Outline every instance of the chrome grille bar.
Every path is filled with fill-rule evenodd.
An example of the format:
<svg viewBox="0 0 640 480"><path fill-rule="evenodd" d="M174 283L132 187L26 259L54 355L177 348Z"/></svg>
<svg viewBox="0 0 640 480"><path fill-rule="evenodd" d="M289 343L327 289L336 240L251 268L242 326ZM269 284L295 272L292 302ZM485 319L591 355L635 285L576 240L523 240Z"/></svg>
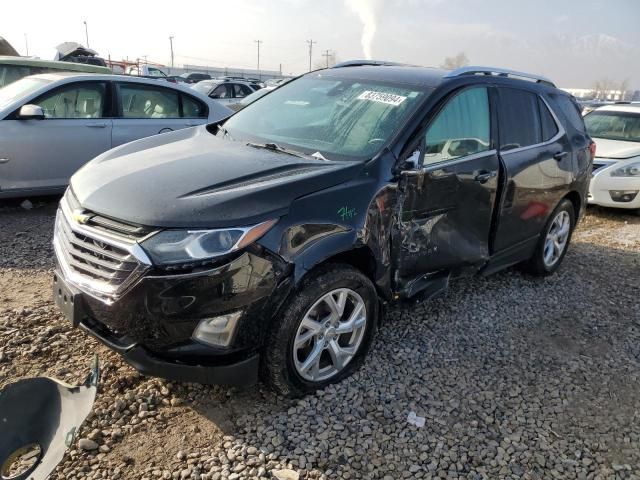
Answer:
<svg viewBox="0 0 640 480"><path fill-rule="evenodd" d="M81 290L108 304L125 294L151 266L151 262L145 252L131 236L121 231L105 231L105 222L97 228L90 225L83 225L74 220L67 193L61 201L57 215L54 236L54 249L59 264L66 279Z"/></svg>

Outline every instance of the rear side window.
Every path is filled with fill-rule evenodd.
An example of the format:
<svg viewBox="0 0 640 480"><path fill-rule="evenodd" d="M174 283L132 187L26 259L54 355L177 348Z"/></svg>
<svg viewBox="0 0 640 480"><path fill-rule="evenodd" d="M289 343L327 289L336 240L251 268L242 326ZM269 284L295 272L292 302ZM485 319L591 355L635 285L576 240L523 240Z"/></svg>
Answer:
<svg viewBox="0 0 640 480"><path fill-rule="evenodd" d="M471 88L458 94L450 100L439 113L426 132L426 146L423 164L427 165L458 158L490 150L490 120L488 94L486 88Z"/></svg>
<svg viewBox="0 0 640 480"><path fill-rule="evenodd" d="M542 143L542 130L538 105L539 98L535 93L511 88L500 88L498 112L499 120L501 150L506 151Z"/></svg>
<svg viewBox="0 0 640 480"><path fill-rule="evenodd" d="M207 116L206 108L200 101L196 100L191 97L187 95L182 95L183 116L187 118L203 118Z"/></svg>
<svg viewBox="0 0 640 480"><path fill-rule="evenodd" d="M567 120L574 129L583 134L586 134L586 130L584 122L578 106L571 98L565 95L552 95Z"/></svg>
<svg viewBox="0 0 640 480"><path fill-rule="evenodd" d="M77 119L100 118L103 116L103 110L105 103L105 92L106 88L104 83L92 82L83 82L75 84L65 85L45 94L32 102L42 108L46 119Z"/></svg>
<svg viewBox="0 0 640 480"><path fill-rule="evenodd" d="M138 84L120 84L120 93L121 111L124 118L180 118L178 92L168 89L146 85Z"/></svg>
<svg viewBox="0 0 640 480"><path fill-rule="evenodd" d="M553 138L558 132L558 127L552 115L544 101L542 99L538 98L540 116L542 132L542 138L545 142Z"/></svg>

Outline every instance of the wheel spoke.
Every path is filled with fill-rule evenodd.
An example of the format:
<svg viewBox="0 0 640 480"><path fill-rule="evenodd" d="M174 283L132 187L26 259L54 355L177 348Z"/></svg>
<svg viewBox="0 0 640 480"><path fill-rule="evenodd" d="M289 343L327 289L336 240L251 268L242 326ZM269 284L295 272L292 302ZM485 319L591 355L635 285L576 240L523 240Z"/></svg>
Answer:
<svg viewBox="0 0 640 480"><path fill-rule="evenodd" d="M306 372L312 367L319 369L319 363L322 352L324 349L324 344L321 342L317 342L302 365L300 367L301 372Z"/></svg>
<svg viewBox="0 0 640 480"><path fill-rule="evenodd" d="M344 366L349 360L353 354L353 349L349 348L341 347L338 343L336 339L332 339L328 345L328 349L332 362L334 366L337 370L341 370Z"/></svg>
<svg viewBox="0 0 640 480"><path fill-rule="evenodd" d="M336 333L339 334L349 333L363 326L366 322L366 318L363 314L364 308L364 303L358 303L355 307L348 320L339 324L336 328Z"/></svg>
<svg viewBox="0 0 640 480"><path fill-rule="evenodd" d="M294 347L297 349L302 347L308 343L308 341L315 337L316 334L317 333L311 330L307 330L307 332L296 337L294 344Z"/></svg>
<svg viewBox="0 0 640 480"><path fill-rule="evenodd" d="M347 298L347 291L342 290L337 293L337 301L333 294L327 295L325 298L325 302L329 307L332 314L332 318L336 320L340 320L343 314Z"/></svg>
<svg viewBox="0 0 640 480"><path fill-rule="evenodd" d="M303 320L301 324L301 326L315 333L320 332L322 328L322 324L312 319L307 315Z"/></svg>

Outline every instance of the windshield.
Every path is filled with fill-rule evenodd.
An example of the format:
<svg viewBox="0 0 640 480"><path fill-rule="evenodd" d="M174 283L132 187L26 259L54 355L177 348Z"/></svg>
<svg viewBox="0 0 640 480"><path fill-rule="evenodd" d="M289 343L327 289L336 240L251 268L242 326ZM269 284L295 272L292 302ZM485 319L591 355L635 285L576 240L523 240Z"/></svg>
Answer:
<svg viewBox="0 0 640 480"><path fill-rule="evenodd" d="M40 78L31 78L27 77L12 83L0 89L0 109L3 109L12 103L24 97L29 95L50 82L50 81Z"/></svg>
<svg viewBox="0 0 640 480"><path fill-rule="evenodd" d="M311 154L318 152L330 159L357 159L371 158L390 139L427 95L429 90L411 86L401 86L387 83L349 79L323 78L320 74L313 77L304 77L281 87L258 101L249 105L225 122L224 127L233 139L264 143L274 143Z"/></svg>
<svg viewBox="0 0 640 480"><path fill-rule="evenodd" d="M200 82L193 84L192 87L195 90L207 96L210 91L217 83L212 82L208 81L200 81Z"/></svg>
<svg viewBox="0 0 640 480"><path fill-rule="evenodd" d="M593 111L584 117L585 124L588 132L592 137L613 140L640 142L640 114L628 112L608 111Z"/></svg>

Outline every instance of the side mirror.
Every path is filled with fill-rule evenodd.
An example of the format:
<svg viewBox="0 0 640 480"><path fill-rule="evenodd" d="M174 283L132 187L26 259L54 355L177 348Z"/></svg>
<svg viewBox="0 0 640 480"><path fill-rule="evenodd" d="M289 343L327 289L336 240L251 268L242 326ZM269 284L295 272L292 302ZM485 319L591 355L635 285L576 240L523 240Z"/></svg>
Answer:
<svg viewBox="0 0 640 480"><path fill-rule="evenodd" d="M45 117L43 109L39 105L28 104L22 106L19 111L18 118L24 120L43 120Z"/></svg>

